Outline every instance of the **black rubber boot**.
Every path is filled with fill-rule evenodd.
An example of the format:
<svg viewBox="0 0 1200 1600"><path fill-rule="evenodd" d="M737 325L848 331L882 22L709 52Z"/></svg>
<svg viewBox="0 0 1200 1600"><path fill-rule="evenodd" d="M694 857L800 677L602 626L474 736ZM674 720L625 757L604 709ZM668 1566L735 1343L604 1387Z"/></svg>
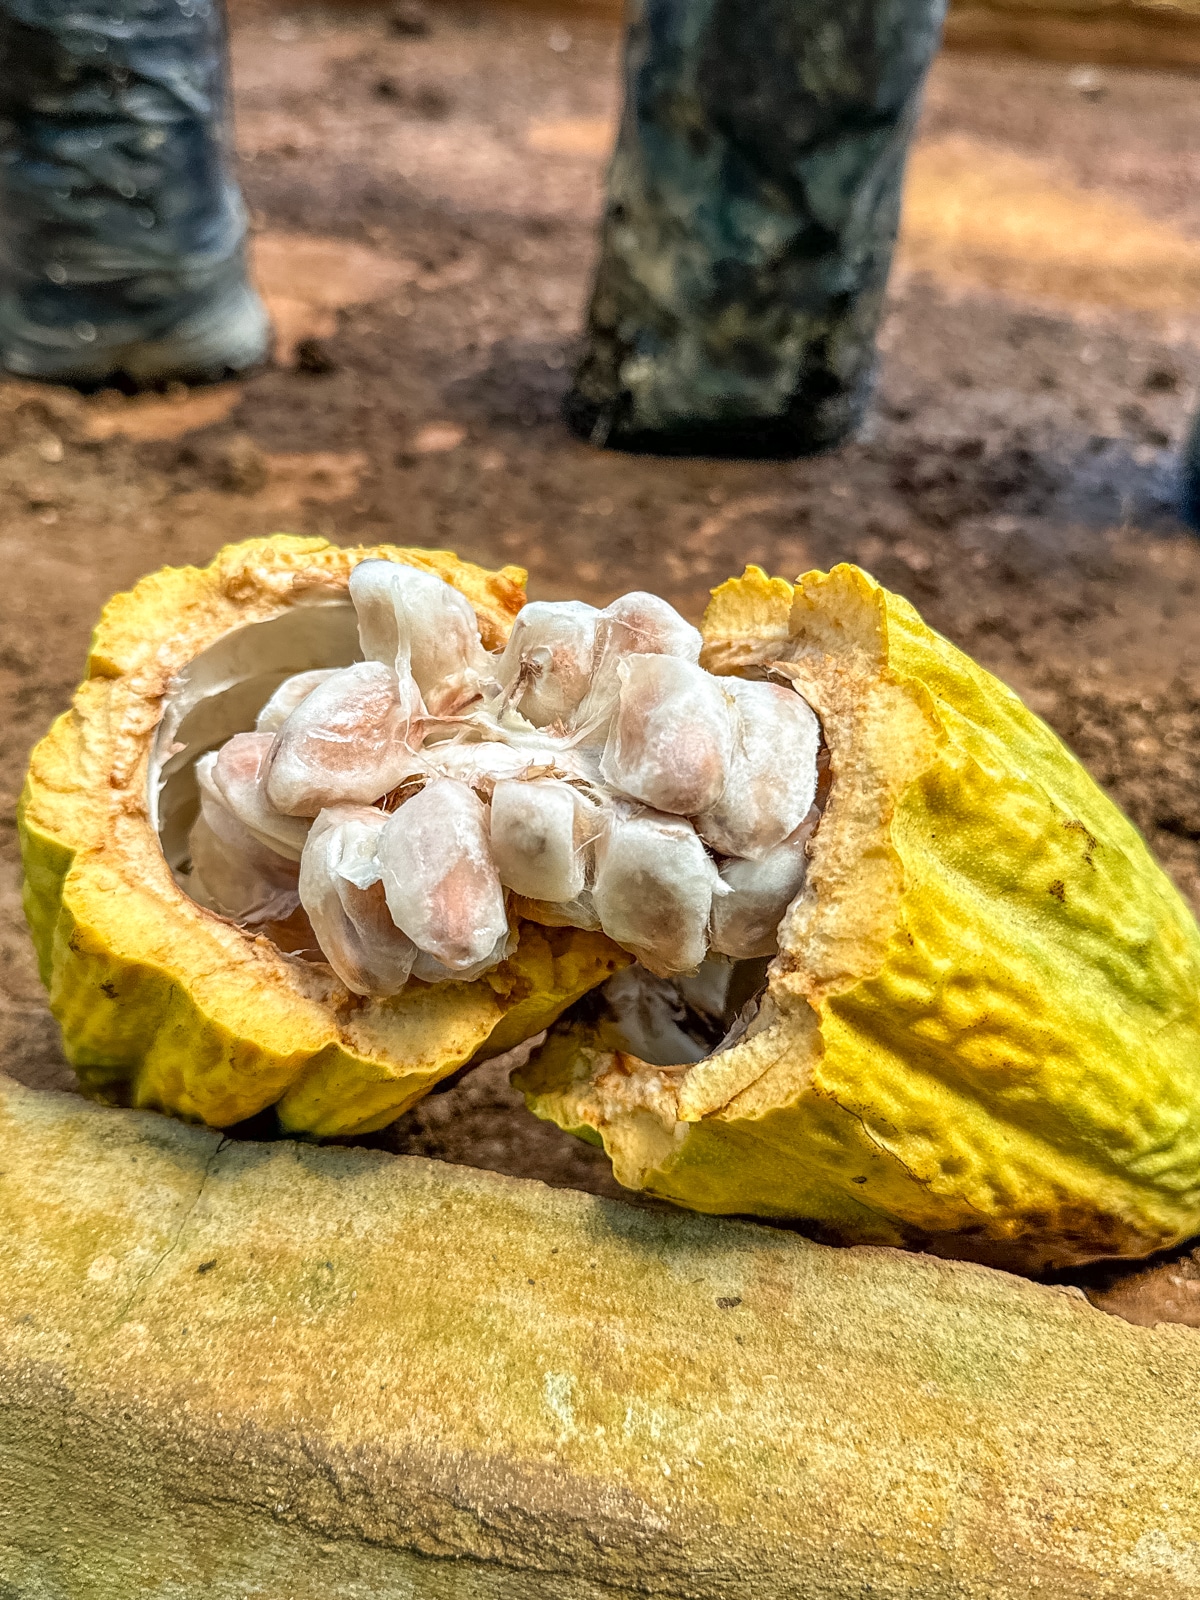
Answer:
<svg viewBox="0 0 1200 1600"><path fill-rule="evenodd" d="M13 374L87 384L123 375L138 385L169 379L209 379L242 370L262 359L270 342L266 313L245 272L245 211L231 173L227 147L225 29L220 0L0 0L0 365Z"/></svg>
<svg viewBox="0 0 1200 1600"><path fill-rule="evenodd" d="M1200 531L1200 410L1198 410L1183 449L1181 461L1181 497L1180 508L1182 516L1195 530Z"/></svg>
<svg viewBox="0 0 1200 1600"><path fill-rule="evenodd" d="M940 37L945 0L635 0L627 41L625 110L610 175L599 266L589 315L588 347L565 407L571 429L599 445L674 454L794 456L834 446L857 424L870 389L876 332L897 226L905 156L926 71Z"/></svg>

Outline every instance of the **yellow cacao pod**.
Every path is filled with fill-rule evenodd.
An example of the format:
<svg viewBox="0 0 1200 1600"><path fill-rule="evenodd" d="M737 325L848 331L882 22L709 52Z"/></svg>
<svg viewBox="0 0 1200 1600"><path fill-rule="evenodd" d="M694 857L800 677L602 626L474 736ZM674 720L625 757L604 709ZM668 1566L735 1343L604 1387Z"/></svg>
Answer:
<svg viewBox="0 0 1200 1600"><path fill-rule="evenodd" d="M476 982L412 986L390 1000L351 995L326 966L294 959L267 936L246 931L192 901L173 876L196 806L192 759L245 727L280 681L297 672L347 664L359 654L354 613L346 595L350 571L364 558L384 558L433 572L464 594L476 612L485 646L500 648L524 599L521 569L491 573L439 551L338 548L323 540L279 536L226 547L208 567L162 570L107 604L92 640L85 679L68 711L35 750L20 806L26 912L67 1054L86 1093L112 1103L155 1108L217 1127L231 1126L273 1105L286 1130L326 1137L383 1128L441 1079L469 1061L502 1053L544 1028L564 1008L628 959L601 934L524 923L513 955Z"/></svg>
<svg viewBox="0 0 1200 1600"><path fill-rule="evenodd" d="M807 883L779 928L779 948L750 1021L706 1058L683 1065L645 1062L631 1047L621 1016L584 1001L516 1078L536 1114L605 1146L621 1183L702 1211L802 1220L834 1242L906 1245L1026 1270L1149 1252L1200 1231L1200 930L1140 836L1049 729L1011 691L925 625L911 606L850 565L785 583L753 569L716 590L704 622L704 664L713 672L788 676L820 717L832 777L822 819L811 841Z"/></svg>

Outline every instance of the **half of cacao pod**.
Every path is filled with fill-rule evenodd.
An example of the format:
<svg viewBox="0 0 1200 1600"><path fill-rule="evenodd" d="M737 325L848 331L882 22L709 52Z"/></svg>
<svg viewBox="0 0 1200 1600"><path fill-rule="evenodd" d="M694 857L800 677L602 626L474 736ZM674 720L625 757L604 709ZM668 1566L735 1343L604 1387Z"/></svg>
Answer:
<svg viewBox="0 0 1200 1600"><path fill-rule="evenodd" d="M754 570L717 588L703 623L703 664L716 674L787 676L820 717L831 776L804 887L783 920L762 991L749 999L737 981L717 1025L724 1037L683 1057L646 1026L645 999L631 1003L629 977L612 979L609 1002L582 1000L515 1080L535 1113L604 1146L621 1183L702 1211L806 1220L830 1241L905 1245L1030 1271L1100 1258L1144 1255L1200 1231L1200 929L1138 833L1059 740L1010 690L925 625L911 606L850 565L785 583ZM706 1001L677 988L677 1014L702 1013L692 1032L701 1040Z"/></svg>
<svg viewBox="0 0 1200 1600"><path fill-rule="evenodd" d="M383 1128L458 1066L507 1051L544 1028L565 1007L629 959L600 933L522 923L513 953L476 982L413 986L383 1001L351 993L326 964L297 958L287 925L247 929L195 902L179 879L198 805L195 759L255 723L255 715L281 683L296 673L345 665L361 657L355 615L347 594L350 571L367 558L395 561L434 573L467 597L489 648L501 647L524 598L521 569L490 573L439 551L340 548L319 540L279 536L226 547L207 568L165 569L109 602L94 633L83 686L33 754L19 812L27 915L64 1047L86 1093L113 1103L159 1109L220 1128L236 1124L273 1105L287 1131L328 1137Z"/></svg>

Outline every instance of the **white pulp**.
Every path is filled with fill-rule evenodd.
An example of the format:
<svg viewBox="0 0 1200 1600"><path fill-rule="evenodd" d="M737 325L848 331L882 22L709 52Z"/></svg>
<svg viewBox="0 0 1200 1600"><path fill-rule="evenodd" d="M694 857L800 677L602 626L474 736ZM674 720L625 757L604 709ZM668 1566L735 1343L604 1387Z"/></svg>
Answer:
<svg viewBox="0 0 1200 1600"><path fill-rule="evenodd" d="M382 559L360 562L350 577L350 594L359 619L360 640L366 659L392 667L403 686L410 680L432 710L444 709L441 702L452 702L460 688L487 666L474 610L463 595L432 573ZM416 708L411 692L406 702Z"/></svg>
<svg viewBox="0 0 1200 1600"><path fill-rule="evenodd" d="M710 955L738 959L771 955L782 916L803 887L814 809L820 729L812 710L792 687L711 675L699 666L701 635L665 602L650 594L630 593L601 611L578 602L530 603L519 614L503 653L484 651L474 611L463 595L428 571L379 560L360 563L349 583L365 662L295 673L274 687L251 732L237 734L196 762L201 811L190 835L189 887L202 904L249 927L282 921L302 906L321 952L349 991L379 997L396 994L409 982L470 981L512 953L517 916L557 926L601 928L659 978L694 972Z"/></svg>
<svg viewBox="0 0 1200 1600"><path fill-rule="evenodd" d="M708 929L714 896L722 889L718 869L687 820L647 810L631 810L615 805L599 847L593 898L603 928L658 976L697 969L706 954Z"/></svg>
<svg viewBox="0 0 1200 1600"><path fill-rule="evenodd" d="M266 790L272 806L286 815L312 818L327 807L343 803L372 803L410 776L414 765L414 752L410 746L411 722L395 671L372 660L342 668L309 692L277 732Z"/></svg>
<svg viewBox="0 0 1200 1600"><path fill-rule="evenodd" d="M816 797L820 726L811 708L792 688L770 683L729 678L721 680L735 699L738 711L735 744L726 784L720 796L696 820L696 828L705 842L722 855L760 859L791 835L809 813Z"/></svg>
<svg viewBox="0 0 1200 1600"><path fill-rule="evenodd" d="M327 668L301 672L286 679L269 699L258 714L255 723L255 732L276 734L303 700L319 685L335 675L337 668Z"/></svg>
<svg viewBox="0 0 1200 1600"><path fill-rule="evenodd" d="M529 602L517 616L496 670L499 681L508 691L513 705L534 727L566 726L590 687L600 612L583 602Z"/></svg>
<svg viewBox="0 0 1200 1600"><path fill-rule="evenodd" d="M388 907L394 921L418 946L451 972L477 971L506 939L508 928L504 893L489 847L486 807L470 787L451 778L434 778L387 819L378 836L377 854Z"/></svg>
<svg viewBox="0 0 1200 1600"><path fill-rule="evenodd" d="M591 816L599 810L566 782L545 778L528 781L509 779L494 786L490 811L490 846L502 885L532 900L561 904L576 900L586 890L591 862Z"/></svg>
<svg viewBox="0 0 1200 1600"><path fill-rule="evenodd" d="M735 704L723 682L692 662L661 655L635 654L618 665L619 698L602 759L601 772L613 789L656 809L685 817L706 811L718 803L727 786L735 741Z"/></svg>
<svg viewBox="0 0 1200 1600"><path fill-rule="evenodd" d="M418 951L416 945L395 925L386 902L377 855L379 835L388 818L385 813L366 807L336 807L323 811L314 824L300 868L299 895L323 954L350 991L363 995L387 996L399 992L407 983Z"/></svg>
<svg viewBox="0 0 1200 1600"><path fill-rule="evenodd" d="M257 732L234 735L214 756L204 758L214 794L262 845L293 861L301 860L309 829L309 823L302 818L283 815L272 806L266 790L266 779L276 740L272 733Z"/></svg>
<svg viewBox="0 0 1200 1600"><path fill-rule="evenodd" d="M782 908L790 905L804 885L807 865L806 847L813 825L807 821L789 838L758 859L728 859L719 870L726 892L714 900L710 942L715 951L735 959L759 958L774 954Z"/></svg>

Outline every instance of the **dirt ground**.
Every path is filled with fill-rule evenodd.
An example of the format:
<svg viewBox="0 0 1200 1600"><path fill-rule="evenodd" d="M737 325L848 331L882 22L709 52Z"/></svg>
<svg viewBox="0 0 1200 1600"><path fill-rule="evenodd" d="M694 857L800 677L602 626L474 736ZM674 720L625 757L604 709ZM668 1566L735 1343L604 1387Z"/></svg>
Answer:
<svg viewBox="0 0 1200 1600"><path fill-rule="evenodd" d="M524 563L534 597L606 600L633 587L654 588L696 618L712 585L752 560L785 575L851 558L912 599L929 621L1015 686L1062 734L1144 830L1168 871L1200 910L1200 545L1172 514L1173 458L1200 380L1200 161L1193 78L957 56L936 63L911 170L904 229L882 338L877 402L861 439L829 457L792 463L661 460L597 452L567 436L557 413L577 348L617 93L619 36L604 15L444 3L398 31L379 7L291 10L240 0L233 12L238 155L254 228L256 269L279 329L278 362L240 384L133 399L0 383L0 1061L30 1084L70 1086L21 921L14 810L29 749L78 682L90 626L107 596L160 564L205 561L221 542L285 528L341 540L442 545L485 564ZM530 1119L493 1066L428 1101L385 1135L386 1146L617 1193L599 1154ZM1200 1264L1187 1254L1146 1281L1093 1274L1095 1298L1136 1318L1200 1321Z"/></svg>

